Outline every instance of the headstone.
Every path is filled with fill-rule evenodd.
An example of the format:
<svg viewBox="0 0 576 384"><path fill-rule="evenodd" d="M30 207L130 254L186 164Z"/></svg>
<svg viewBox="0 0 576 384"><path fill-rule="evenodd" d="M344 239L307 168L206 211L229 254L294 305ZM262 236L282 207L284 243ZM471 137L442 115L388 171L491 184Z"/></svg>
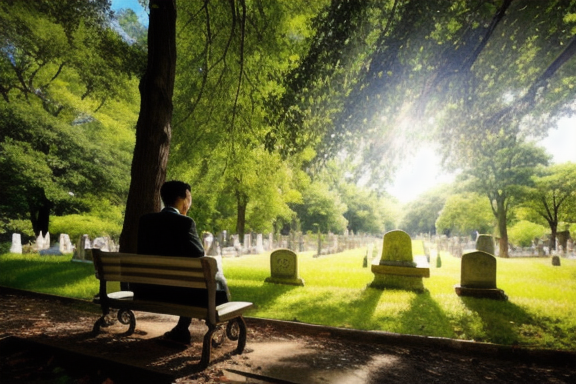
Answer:
<svg viewBox="0 0 576 384"><path fill-rule="evenodd" d="M252 253L251 252L252 244L251 234L247 233L248 234L244 234L243 245L243 253L248 254Z"/></svg>
<svg viewBox="0 0 576 384"><path fill-rule="evenodd" d="M37 252L44 249L44 238L41 233L37 236L34 249L35 248Z"/></svg>
<svg viewBox="0 0 576 384"><path fill-rule="evenodd" d="M494 255L495 253L494 238L490 235L481 234L477 236L476 245L476 250L485 252Z"/></svg>
<svg viewBox="0 0 576 384"><path fill-rule="evenodd" d="M270 257L271 277L266 278L266 282L281 284L304 286L304 280L299 277L298 270L298 258L296 253L288 249L278 249L271 253Z"/></svg>
<svg viewBox="0 0 576 384"><path fill-rule="evenodd" d="M220 243L216 240L215 240L209 245L211 246L207 249L205 249L205 252L207 256L221 256L221 252L219 244Z"/></svg>
<svg viewBox="0 0 576 384"><path fill-rule="evenodd" d="M555 266L561 266L561 264L560 257L558 255L554 255L553 257L552 255L552 265Z"/></svg>
<svg viewBox="0 0 576 384"><path fill-rule="evenodd" d="M460 285L455 286L456 293L460 296L470 296L503 300L507 300L507 297L502 290L498 289L496 283L496 275L497 270L496 265L496 257L484 251L476 251L463 254L461 261L461 280Z"/></svg>
<svg viewBox="0 0 576 384"><path fill-rule="evenodd" d="M21 234L17 233L13 233L12 238L12 245L11 243L10 253L21 254L22 254Z"/></svg>
<svg viewBox="0 0 576 384"><path fill-rule="evenodd" d="M379 264L383 265L404 266L415 267L416 265L413 260L411 237L406 232L399 230L394 230L386 233L384 236L382 254Z"/></svg>
<svg viewBox="0 0 576 384"><path fill-rule="evenodd" d="M214 237L211 232L206 232L202 234L203 243L203 247L204 249L206 254L211 247L213 242L214 242Z"/></svg>
<svg viewBox="0 0 576 384"><path fill-rule="evenodd" d="M262 234L258 233L256 237L256 241L255 252L256 254L260 254L264 252L263 241Z"/></svg>
<svg viewBox="0 0 576 384"><path fill-rule="evenodd" d="M107 237L98 237L97 239L96 237L92 243L92 247L88 247L91 248L100 249L104 252L110 252L109 247L108 242L109 244L109 238Z"/></svg>
<svg viewBox="0 0 576 384"><path fill-rule="evenodd" d="M68 234L60 234L59 241L59 249L62 254L68 254L73 253L73 247L72 245Z"/></svg>
<svg viewBox="0 0 576 384"><path fill-rule="evenodd" d="M43 245L43 249L47 250L48 249L50 248L50 236L49 232L47 232L44 237Z"/></svg>
<svg viewBox="0 0 576 384"><path fill-rule="evenodd" d="M369 287L380 289L392 288L419 291L423 291L424 287L422 278L430 276L429 266L425 254L418 258L418 263L415 263L412 252L412 242L410 237L406 232L399 230L394 230L387 232L384 236L382 246L382 253L378 264L371 264L371 270L374 275L374 279Z"/></svg>
<svg viewBox="0 0 576 384"><path fill-rule="evenodd" d="M241 245L239 241L239 235L232 235L232 245L233 247L238 249L241 248Z"/></svg>
<svg viewBox="0 0 576 384"><path fill-rule="evenodd" d="M72 261L88 262L92 261L91 252L87 252L86 250L91 248L91 243L88 235L84 234L79 239L76 247L74 251Z"/></svg>

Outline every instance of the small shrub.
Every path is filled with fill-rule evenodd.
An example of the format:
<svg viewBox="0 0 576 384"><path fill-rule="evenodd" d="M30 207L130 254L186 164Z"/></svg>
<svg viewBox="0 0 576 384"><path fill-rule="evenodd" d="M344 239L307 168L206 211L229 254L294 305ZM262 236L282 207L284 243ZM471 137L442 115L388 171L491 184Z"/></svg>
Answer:
<svg viewBox="0 0 576 384"><path fill-rule="evenodd" d="M547 228L541 225L537 224L524 220L523 220L510 227L508 231L509 241L513 244L518 246L525 247L531 246L533 238L542 238L548 230Z"/></svg>
<svg viewBox="0 0 576 384"><path fill-rule="evenodd" d="M4 254L9 252L11 247L11 242L0 242L0 254Z"/></svg>
<svg viewBox="0 0 576 384"><path fill-rule="evenodd" d="M104 219L98 217L85 215L67 215L65 216L52 216L50 222L50 232L53 234L58 234L65 233L69 235L72 242L75 243L83 234L87 234L92 239L103 236L107 236L115 239L119 238L122 228L122 224L118 222Z"/></svg>

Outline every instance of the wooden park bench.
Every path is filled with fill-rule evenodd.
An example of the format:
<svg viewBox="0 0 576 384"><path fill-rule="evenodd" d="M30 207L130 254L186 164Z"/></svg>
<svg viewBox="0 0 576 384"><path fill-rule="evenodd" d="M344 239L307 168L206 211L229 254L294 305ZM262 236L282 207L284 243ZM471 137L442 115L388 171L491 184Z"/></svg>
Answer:
<svg viewBox="0 0 576 384"><path fill-rule="evenodd" d="M189 317L204 320L208 328L203 340L203 347L200 364L204 368L210 363L211 347L224 341L223 328L227 322L225 333L229 339L238 342L235 352L239 354L243 352L246 342L246 325L242 313L252 307L253 303L232 301L216 306L216 283L217 261L211 257L189 258L131 254L126 253L104 252L94 248L92 252L96 276L100 281L99 294L95 302L101 304L102 316L95 322L92 333L96 336L100 331L100 327L105 325L111 309L118 309L117 318L123 324L130 325L126 335L134 333L136 322L133 311L139 311ZM107 293L107 282L134 283L141 283L168 286L205 289L208 299L208 306L202 307L141 299L135 299L131 291L122 291Z"/></svg>

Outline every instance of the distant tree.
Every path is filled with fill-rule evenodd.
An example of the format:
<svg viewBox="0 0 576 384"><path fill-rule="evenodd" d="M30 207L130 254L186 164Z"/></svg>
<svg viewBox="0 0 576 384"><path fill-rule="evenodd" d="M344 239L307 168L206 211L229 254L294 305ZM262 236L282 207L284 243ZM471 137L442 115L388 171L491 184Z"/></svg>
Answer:
<svg viewBox="0 0 576 384"><path fill-rule="evenodd" d="M405 206L403 217L400 222L399 228L407 232L413 237L421 233L436 234L436 222L441 211L447 199L451 193L452 187L447 185L442 185L423 193L414 200Z"/></svg>
<svg viewBox="0 0 576 384"><path fill-rule="evenodd" d="M330 190L327 184L320 182L313 182L306 190L302 191L302 204L293 204L293 209L296 213L300 222L302 231L317 231L318 226L321 232L325 232L331 231L335 233L341 233L346 229L347 221L344 216L347 209L346 205L342 203L338 194L334 191Z"/></svg>
<svg viewBox="0 0 576 384"><path fill-rule="evenodd" d="M523 142L512 135L508 136L502 133L494 135L489 135L483 143L473 148L469 148L468 157L460 160L464 168L463 177L468 179L470 190L482 194L487 197L497 224L499 239L499 251L501 257L508 257L508 241L507 228L510 210L520 202L526 187L531 186L536 167L547 163L549 157L543 149L532 143Z"/></svg>
<svg viewBox="0 0 576 384"><path fill-rule="evenodd" d="M549 245L550 249L556 249L556 235L559 223L563 221L568 222L574 219L574 215L573 210L576 204L576 164L568 162L563 164L552 165L548 167L540 167L532 178L534 183L533 187L529 189L525 201L522 205L532 211L543 221L547 224L550 229L551 233Z"/></svg>
<svg viewBox="0 0 576 384"><path fill-rule="evenodd" d="M452 234L467 235L471 234L475 229L480 233L492 233L494 228L494 216L492 212L490 204L485 197L476 193L464 193L452 195L447 198L445 203L436 222L436 230L440 233L447 231Z"/></svg>

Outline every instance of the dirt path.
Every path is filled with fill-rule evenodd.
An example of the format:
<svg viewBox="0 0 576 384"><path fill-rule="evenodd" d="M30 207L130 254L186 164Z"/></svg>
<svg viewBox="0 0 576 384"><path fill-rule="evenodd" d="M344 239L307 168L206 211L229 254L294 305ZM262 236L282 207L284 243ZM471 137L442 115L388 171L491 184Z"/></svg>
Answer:
<svg viewBox="0 0 576 384"><path fill-rule="evenodd" d="M202 322L194 321L192 326L193 342L188 348L162 341L161 335L174 325L176 317L137 313L137 330L132 336L122 336L123 329L119 324L108 328L96 338L90 337L89 332L98 315L97 307L89 303L22 292L0 288L0 336L4 337L10 335L63 348L80 353L98 356L115 361L173 375L178 383L206 382L249 383L353 384L406 383L576 383L576 354L532 351L456 342L443 339L420 338L371 332L363 332L255 319L248 319L248 344L243 355L232 355L235 344L229 341L220 348L213 349L211 366L201 372L197 365L200 357L202 336L206 328ZM4 382L5 373L15 365L9 351L2 351L0 384Z"/></svg>

